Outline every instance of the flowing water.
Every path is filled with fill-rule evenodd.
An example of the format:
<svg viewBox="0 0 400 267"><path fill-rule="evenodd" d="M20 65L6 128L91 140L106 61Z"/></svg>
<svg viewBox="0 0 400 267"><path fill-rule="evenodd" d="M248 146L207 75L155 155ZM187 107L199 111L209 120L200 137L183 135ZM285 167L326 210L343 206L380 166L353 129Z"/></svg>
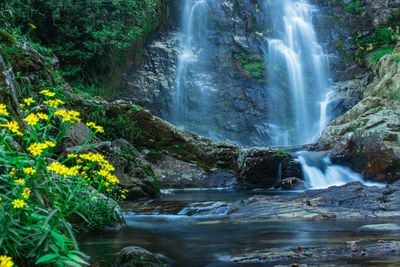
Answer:
<svg viewBox="0 0 400 267"><path fill-rule="evenodd" d="M159 200L144 202L126 203L124 207L127 226L122 228L100 233L89 233L83 236L80 241L82 251L93 257L92 262L97 261L109 267L114 254L124 247L133 245L142 247L160 255L172 266L233 266L228 260L233 257L242 255L247 252L259 249L274 251L283 251L299 247L332 247L345 244L344 242L361 239L370 239L375 241L379 239L396 240L397 234L360 234L355 231L358 227L371 222L359 220L353 221L327 221L319 222L292 220L276 222L238 221L230 220L225 217L229 204L233 202L245 199L254 194L288 194L288 192L269 192L265 191L251 192L241 192L216 190L210 191L175 191L169 194L162 195ZM373 260L344 260L339 257L332 262L338 265L353 264L357 266L373 266ZM393 266L384 261L374 266ZM257 264L239 264L234 266L257 266ZM290 260L281 263L289 264Z"/></svg>
<svg viewBox="0 0 400 267"><path fill-rule="evenodd" d="M353 171L349 168L338 165L332 163L328 155L324 155L318 152L311 152L303 151L296 154L298 160L302 167L305 182L310 188L317 189L326 188L332 186L337 186L345 184L349 182L359 181L369 186L374 186L383 187L384 184L368 182L363 180L361 176L357 173Z"/></svg>
<svg viewBox="0 0 400 267"><path fill-rule="evenodd" d="M272 38L268 38L265 53L266 62L268 66L268 76L270 80L266 85L268 97L268 105L270 109L268 113L268 121L271 125L271 145L288 145L305 144L315 141L329 121L329 116L326 111L326 107L329 102L329 64L328 57L324 52L317 39L313 24L313 14L319 11L305 0L284 0L280 1L266 0L266 9L270 11L268 15L271 23Z"/></svg>

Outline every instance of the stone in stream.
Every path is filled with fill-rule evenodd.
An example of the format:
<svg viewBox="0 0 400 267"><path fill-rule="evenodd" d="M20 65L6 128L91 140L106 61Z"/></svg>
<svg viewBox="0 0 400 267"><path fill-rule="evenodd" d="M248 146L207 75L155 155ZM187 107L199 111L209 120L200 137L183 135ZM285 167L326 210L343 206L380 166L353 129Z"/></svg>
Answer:
<svg viewBox="0 0 400 267"><path fill-rule="evenodd" d="M274 189L287 190L305 190L306 188L305 184L303 183L305 182L300 179L295 177L292 177L281 180L277 185L275 185Z"/></svg>
<svg viewBox="0 0 400 267"><path fill-rule="evenodd" d="M400 225L393 223L388 223L386 224L378 224L366 225L362 226L357 229L357 232L400 232Z"/></svg>
<svg viewBox="0 0 400 267"><path fill-rule="evenodd" d="M134 246L130 246L124 248L119 252L115 255L114 259L113 266L124 267L142 267L146 266L147 267L164 266L163 262L159 257L152 253L140 247Z"/></svg>

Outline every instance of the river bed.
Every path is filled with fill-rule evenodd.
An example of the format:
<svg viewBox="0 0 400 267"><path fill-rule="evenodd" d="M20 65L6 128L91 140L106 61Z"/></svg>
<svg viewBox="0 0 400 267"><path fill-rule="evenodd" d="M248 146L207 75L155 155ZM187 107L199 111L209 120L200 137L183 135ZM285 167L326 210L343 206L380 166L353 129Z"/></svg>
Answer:
<svg viewBox="0 0 400 267"><path fill-rule="evenodd" d="M230 203L242 200L256 194L272 195L287 194L295 194L295 192L271 191L253 191L241 192L226 190L199 190L181 191L169 191L156 200L137 202L128 202L123 204L124 215L127 225L119 229L110 229L104 232L91 232L82 236L80 240L81 250L93 257L91 262L98 262L105 266L109 266L115 253L127 246L139 246L160 255L172 266L233 266L232 259L254 251L288 251L300 248L319 247L333 247L342 246L347 242L361 239L375 242L382 239L386 241L393 240L398 240L398 234L390 233L368 233L356 233L356 229L364 224L394 222L394 220L360 220L342 221L332 220L315 222L311 221L287 220L279 222L241 221L230 220L226 216ZM322 264L334 264L338 266L400 266L400 259L338 259L328 260ZM288 259L283 261L271 263L248 263L234 264L234 266L273 266L278 263L287 264L299 261ZM307 258L302 261L307 263Z"/></svg>

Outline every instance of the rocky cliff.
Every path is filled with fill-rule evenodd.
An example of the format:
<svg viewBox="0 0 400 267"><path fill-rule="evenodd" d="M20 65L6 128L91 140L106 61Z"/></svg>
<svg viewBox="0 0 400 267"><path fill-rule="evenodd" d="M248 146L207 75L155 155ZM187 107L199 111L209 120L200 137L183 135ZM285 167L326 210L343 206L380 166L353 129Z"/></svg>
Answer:
<svg viewBox="0 0 400 267"><path fill-rule="evenodd" d="M372 66L375 76L373 82L367 86L362 99L357 105L336 120L330 123L323 133L317 143L318 149L330 149L332 156L337 162L348 165L360 172L367 177L377 177L380 182L391 182L400 179L400 115L399 111L400 103L400 67L399 46L394 52L381 58L377 63Z"/></svg>

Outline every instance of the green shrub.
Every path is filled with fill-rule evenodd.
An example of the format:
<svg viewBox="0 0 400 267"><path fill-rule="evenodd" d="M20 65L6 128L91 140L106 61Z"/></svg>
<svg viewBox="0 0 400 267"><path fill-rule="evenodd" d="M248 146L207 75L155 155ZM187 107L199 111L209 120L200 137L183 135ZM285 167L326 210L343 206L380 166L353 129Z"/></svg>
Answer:
<svg viewBox="0 0 400 267"><path fill-rule="evenodd" d="M375 52L367 59L368 63L375 63L379 61L384 55L391 54L393 53L393 48L384 48Z"/></svg>
<svg viewBox="0 0 400 267"><path fill-rule="evenodd" d="M128 49L132 46L133 41L143 38L144 34L150 32L157 18L156 14L160 4L160 0L88 0L76 1L68 0L64 1L52 0L8 0L0 2L0 27L12 29L30 36L45 46L50 47L59 58L65 77L72 79L82 79L82 81L90 84L94 81L101 82L99 77L107 75L117 66L126 61Z"/></svg>
<svg viewBox="0 0 400 267"><path fill-rule="evenodd" d="M55 93L43 89L40 93L44 99L43 103L38 103L32 98L24 99L24 104L20 105L26 116L23 121L13 120L13 112L4 104L0 104L0 215L0 255L11 256L20 266L31 266L35 263L48 266L80 266L85 263L83 255L78 249L70 219L80 217L91 227L104 223L104 217L100 222L98 217L84 217L90 215L90 202L101 193L107 196L116 198L123 197L124 191L118 189L118 178L111 174L114 168L101 154L87 153L80 153L96 132L103 132L103 128L91 122L86 124L92 129L90 137L82 146L64 158L60 158L54 151L59 147L67 130L72 124L80 122L79 112L59 108L64 102L54 98ZM3 256L0 260L2 264L6 262L12 260ZM105 213L114 214L113 207L109 207Z"/></svg>

